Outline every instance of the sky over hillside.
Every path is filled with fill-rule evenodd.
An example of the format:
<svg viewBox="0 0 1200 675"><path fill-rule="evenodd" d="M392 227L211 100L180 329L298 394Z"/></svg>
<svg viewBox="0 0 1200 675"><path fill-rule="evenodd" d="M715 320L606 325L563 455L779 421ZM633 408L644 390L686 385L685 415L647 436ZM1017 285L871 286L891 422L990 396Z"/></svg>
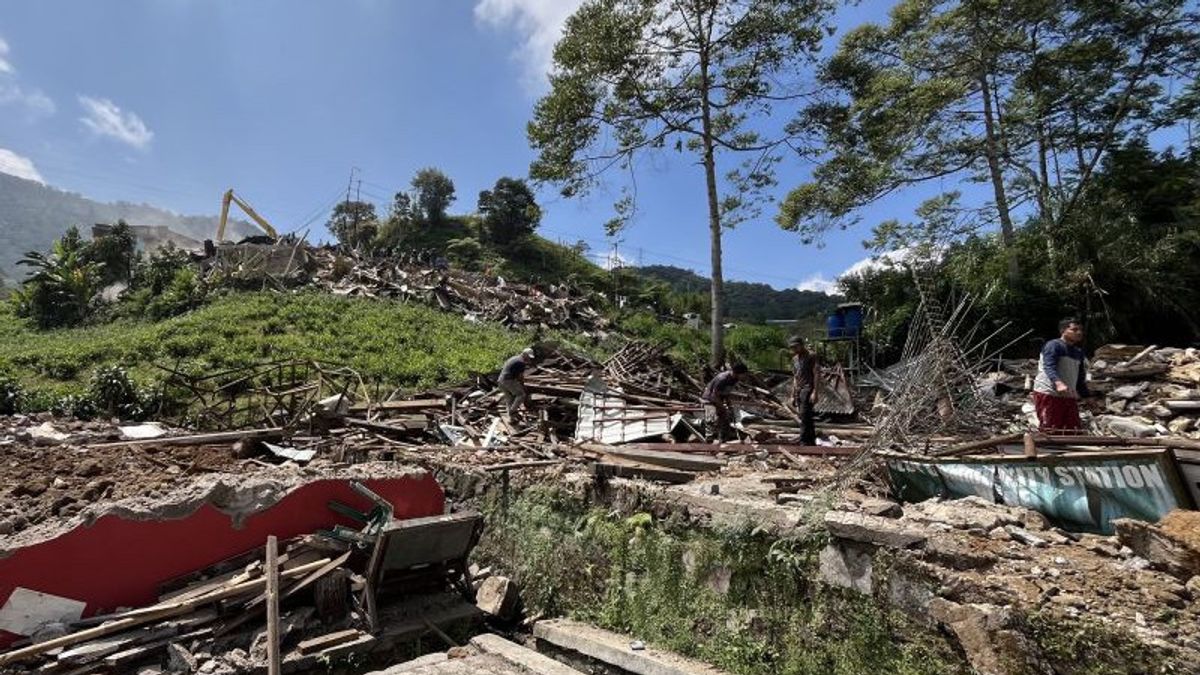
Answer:
<svg viewBox="0 0 1200 675"><path fill-rule="evenodd" d="M579 0L448 0L444 1L318 0L129 0L122 2L44 0L0 4L0 170L106 201L149 202L180 213L216 213L222 191L232 186L284 231L312 229L314 238L327 237L322 226L332 205L345 197L351 169L357 169L362 199L377 202L380 213L420 167L438 166L455 180L458 198L451 212L474 211L477 194L503 175L525 177L532 154L524 132L534 103L543 92L554 41ZM692 156L667 153L643 163L638 176L639 214L617 244L618 258L634 263L676 265L707 274L709 258L703 176ZM923 195L905 194L870 208L861 227L829 236L823 249L804 245L772 222L774 209L728 233L725 242L726 277L816 290L865 257L861 243L870 224L889 217L908 217ZM611 218L616 187L567 201L549 187L538 193L546 214L541 233L550 239L588 242L594 252L613 255L601 225ZM842 11L836 22L841 28L883 17L884 3L864 3ZM806 166L786 161L780 169L780 195L806 177Z"/></svg>

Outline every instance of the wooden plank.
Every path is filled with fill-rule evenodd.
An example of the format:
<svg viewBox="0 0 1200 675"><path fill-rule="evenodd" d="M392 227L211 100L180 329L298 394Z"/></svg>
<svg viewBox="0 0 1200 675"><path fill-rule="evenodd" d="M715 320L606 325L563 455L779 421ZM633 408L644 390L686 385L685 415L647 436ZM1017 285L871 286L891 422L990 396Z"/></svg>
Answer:
<svg viewBox="0 0 1200 675"><path fill-rule="evenodd" d="M348 409L354 413L382 411L409 411L433 408L444 409L448 406L445 398L422 399L391 401L387 401L370 404L361 404L353 405Z"/></svg>
<svg viewBox="0 0 1200 675"><path fill-rule="evenodd" d="M281 426L262 429L254 429L183 436L113 442L90 445L85 447L100 449L130 447L153 446L157 447L174 446L191 446L230 443L245 439L254 439L258 440L282 437L284 430Z"/></svg>
<svg viewBox="0 0 1200 675"><path fill-rule="evenodd" d="M265 585L265 579L259 578L224 588L205 595L186 600L155 605L114 616L112 621L96 627L73 633L5 653L0 654L0 666L21 661L29 657L40 655L58 648L82 643L97 638L118 633L131 628L162 619L187 614L202 605L241 595L260 591ZM308 565L285 571L282 576L286 577L301 576L327 563L330 559L324 559Z"/></svg>
<svg viewBox="0 0 1200 675"><path fill-rule="evenodd" d="M622 449L643 450L664 450L668 449L672 452L682 452L708 454L724 453L735 454L751 454L762 452L773 454L781 454L785 451L800 456L853 456L862 449L858 446L812 446L800 444L772 443L721 443L721 444L698 442L694 443L629 443L620 445Z"/></svg>
<svg viewBox="0 0 1200 675"><path fill-rule="evenodd" d="M585 449L642 463L687 471L716 471L726 466L727 462L723 460L698 455L698 453L687 454L687 453L621 447L592 443L584 443L579 446Z"/></svg>
<svg viewBox="0 0 1200 675"><path fill-rule="evenodd" d="M513 470L526 468L543 467L561 464L566 460L557 459L552 460L537 460L521 461L497 464L483 467L483 471L490 472Z"/></svg>
<svg viewBox="0 0 1200 675"><path fill-rule="evenodd" d="M405 424L386 423L376 422L354 418L346 418L342 421L348 426L367 429L373 431L384 434L407 435L416 435L424 432L427 426L427 422L417 426L409 426Z"/></svg>
<svg viewBox="0 0 1200 675"><path fill-rule="evenodd" d="M942 449L936 451L930 454L937 457L962 455L977 450L986 449L1009 443L1023 442L1025 434L1021 433L1013 433L965 443Z"/></svg>
<svg viewBox="0 0 1200 675"><path fill-rule="evenodd" d="M632 478L665 482L675 484L681 484L690 482L695 478L695 474L632 462L628 463L599 462L594 465L593 471L597 476Z"/></svg>
<svg viewBox="0 0 1200 675"><path fill-rule="evenodd" d="M355 640L365 634L356 629L346 629L299 642L298 649L301 654L309 654L320 651Z"/></svg>
<svg viewBox="0 0 1200 675"><path fill-rule="evenodd" d="M265 556L266 560L264 571L266 579L267 637L268 665L268 675L281 675L281 667L279 611L279 568L277 556L277 538L273 535L268 537Z"/></svg>

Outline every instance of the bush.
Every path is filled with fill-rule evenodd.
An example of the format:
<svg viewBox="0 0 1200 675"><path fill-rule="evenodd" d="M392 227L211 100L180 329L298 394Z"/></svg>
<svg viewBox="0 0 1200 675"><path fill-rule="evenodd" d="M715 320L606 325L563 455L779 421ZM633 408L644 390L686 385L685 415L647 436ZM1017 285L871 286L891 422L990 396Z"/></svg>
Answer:
<svg viewBox="0 0 1200 675"><path fill-rule="evenodd" d="M133 418L141 416L143 409L139 392L124 369L116 366L100 366L93 375L89 392L95 408L109 417L126 418Z"/></svg>
<svg viewBox="0 0 1200 675"><path fill-rule="evenodd" d="M483 248L477 240L468 238L451 239L446 246L447 254L452 261L466 269L476 269L483 253Z"/></svg>
<svg viewBox="0 0 1200 675"><path fill-rule="evenodd" d="M4 373L0 373L0 415L11 415L16 413L20 410L24 397L24 389L18 380L10 374Z"/></svg>

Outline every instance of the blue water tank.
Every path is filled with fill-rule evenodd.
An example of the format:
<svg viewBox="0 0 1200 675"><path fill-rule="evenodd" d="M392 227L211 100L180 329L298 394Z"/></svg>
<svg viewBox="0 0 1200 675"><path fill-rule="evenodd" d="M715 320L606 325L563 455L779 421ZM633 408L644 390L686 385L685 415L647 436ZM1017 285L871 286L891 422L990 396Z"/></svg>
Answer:
<svg viewBox="0 0 1200 675"><path fill-rule="evenodd" d="M844 324L844 335L847 337L861 337L863 328L864 320L863 309L861 305L849 305L844 306L839 309L843 316Z"/></svg>
<svg viewBox="0 0 1200 675"><path fill-rule="evenodd" d="M827 318L827 337L832 338L838 338L842 337L845 329L845 324L844 317L839 313L831 313Z"/></svg>

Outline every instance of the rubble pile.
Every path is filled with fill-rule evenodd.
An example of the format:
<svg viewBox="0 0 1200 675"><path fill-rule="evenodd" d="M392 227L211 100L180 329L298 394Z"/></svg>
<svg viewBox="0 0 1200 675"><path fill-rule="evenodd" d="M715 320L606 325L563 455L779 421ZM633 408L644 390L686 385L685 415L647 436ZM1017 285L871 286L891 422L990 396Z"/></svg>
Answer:
<svg viewBox="0 0 1200 675"><path fill-rule="evenodd" d="M1024 657L1032 651L1014 638L1026 639L1014 630L1019 614L1045 613L1100 622L1139 636L1145 644L1179 649L1195 658L1200 656L1200 544L1195 511L1174 511L1159 525L1130 521L1112 536L1070 532L1053 526L1037 511L992 503L977 497L906 504L852 494L823 519L832 541L820 557L821 576L826 582L868 594L882 589L909 611L928 617L958 636L972 665L981 672L1009 672L1001 667L1003 657ZM871 564L882 550L894 556L883 573ZM985 618L972 628L963 617L973 612Z"/></svg>
<svg viewBox="0 0 1200 675"><path fill-rule="evenodd" d="M537 327L597 333L608 329L608 321L593 307L599 304L597 296L580 290L567 283L540 285L513 283L493 274L399 262L393 259L377 260L350 257L325 249L315 249L312 253L316 269L312 280L317 286L335 295L412 300L461 314L469 321L488 321L511 327Z"/></svg>
<svg viewBox="0 0 1200 675"><path fill-rule="evenodd" d="M1200 350L1122 345L1106 345L1097 349L1090 364L1089 386L1095 398L1081 401L1081 411L1084 423L1091 433L1134 438L1173 436L1200 439ZM1014 430L1037 425L1036 416L1028 395L1039 366L1037 359L1003 361L1001 369L981 376L976 385L998 397L1014 415L1009 426Z"/></svg>

